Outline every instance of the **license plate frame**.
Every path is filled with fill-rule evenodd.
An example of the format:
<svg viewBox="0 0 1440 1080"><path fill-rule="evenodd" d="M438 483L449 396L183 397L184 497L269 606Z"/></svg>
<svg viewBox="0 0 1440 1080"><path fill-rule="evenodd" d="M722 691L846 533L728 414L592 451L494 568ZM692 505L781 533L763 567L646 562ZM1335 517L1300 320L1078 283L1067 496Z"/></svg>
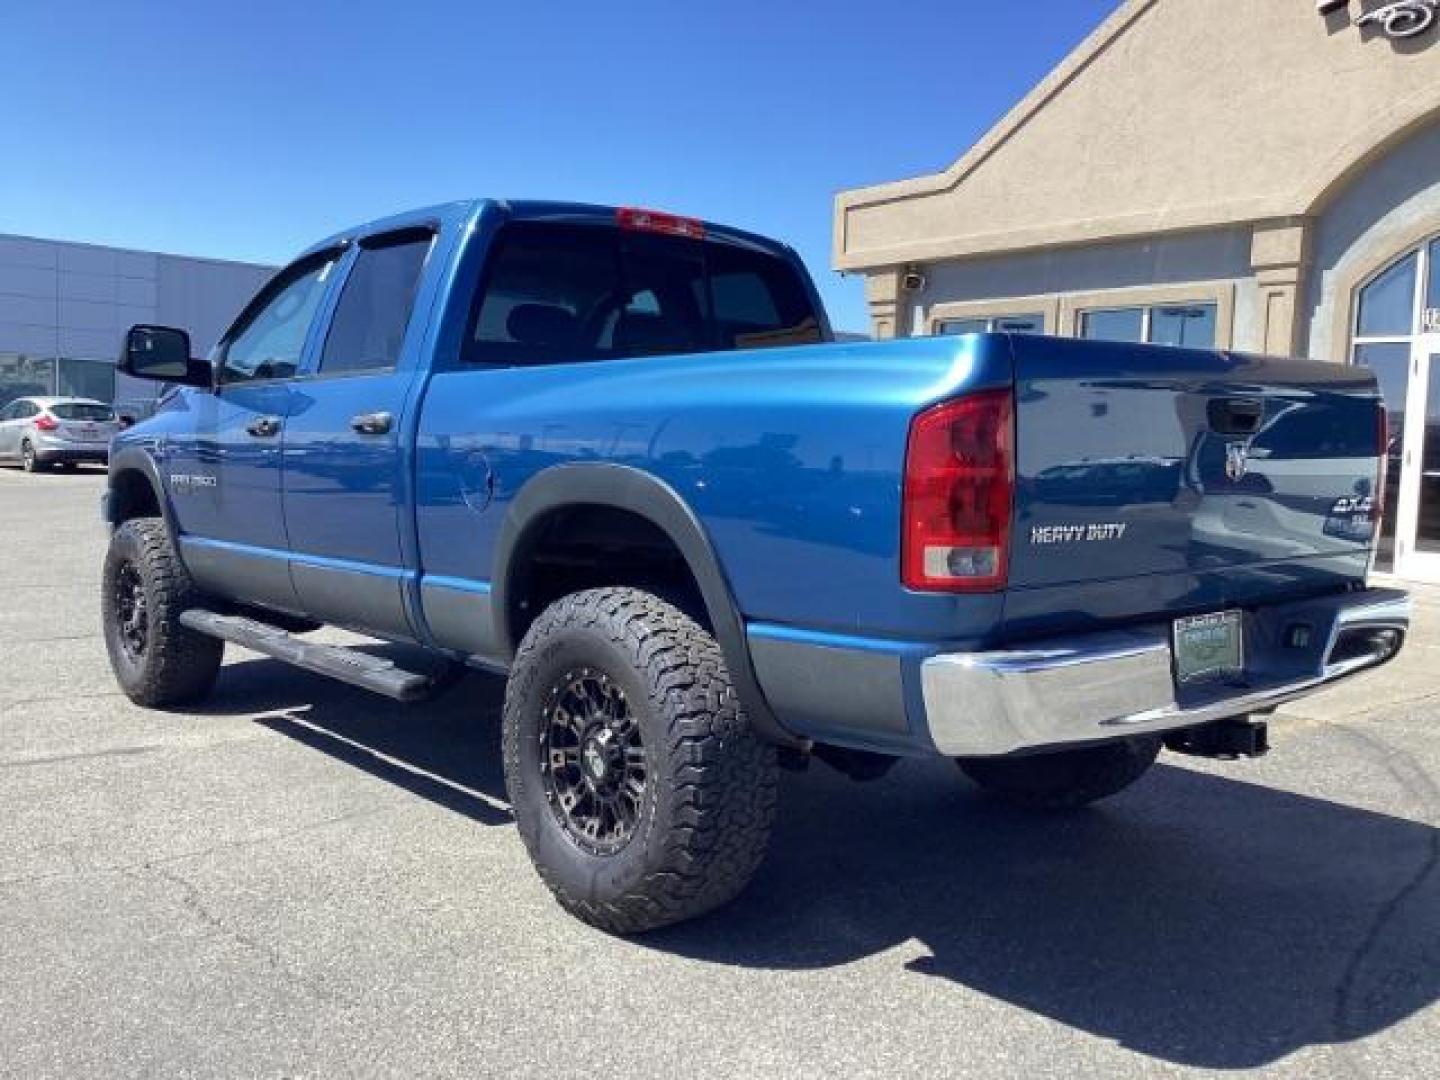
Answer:
<svg viewBox="0 0 1440 1080"><path fill-rule="evenodd" d="M1174 619L1172 623L1172 658L1175 681L1178 687L1237 678L1243 675L1245 658L1243 614L1238 610L1227 610Z"/></svg>

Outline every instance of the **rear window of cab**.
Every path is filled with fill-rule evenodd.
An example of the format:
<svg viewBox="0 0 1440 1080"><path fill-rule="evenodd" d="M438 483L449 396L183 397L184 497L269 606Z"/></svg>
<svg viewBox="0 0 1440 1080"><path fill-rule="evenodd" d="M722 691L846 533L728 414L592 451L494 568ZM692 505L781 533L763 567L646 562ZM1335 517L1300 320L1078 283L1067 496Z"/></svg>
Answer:
<svg viewBox="0 0 1440 1080"><path fill-rule="evenodd" d="M803 276L784 258L728 243L631 231L595 225L522 222L506 226L498 237L470 319L464 358L475 363L530 365L754 348L822 341L823 333Z"/></svg>

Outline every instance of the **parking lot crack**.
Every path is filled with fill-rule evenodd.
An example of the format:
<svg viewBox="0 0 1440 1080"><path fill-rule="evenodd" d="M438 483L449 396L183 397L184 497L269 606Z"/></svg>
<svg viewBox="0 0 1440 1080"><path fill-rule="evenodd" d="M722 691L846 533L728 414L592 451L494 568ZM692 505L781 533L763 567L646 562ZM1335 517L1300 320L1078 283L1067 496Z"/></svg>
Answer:
<svg viewBox="0 0 1440 1080"><path fill-rule="evenodd" d="M183 908L201 925L232 942L261 961L268 970L287 985L316 1000L344 1006L355 1006L357 1002L338 993L322 980L294 971L277 950L266 942L232 925L217 914L206 902L198 885L176 869L157 863L147 863L121 872L137 881L146 873L178 888L181 892L180 902Z"/></svg>
<svg viewBox="0 0 1440 1080"><path fill-rule="evenodd" d="M165 749L162 745L144 745L146 746L119 747L102 750L65 754L44 755L0 760L0 769L7 769L61 763L84 760L143 755Z"/></svg>

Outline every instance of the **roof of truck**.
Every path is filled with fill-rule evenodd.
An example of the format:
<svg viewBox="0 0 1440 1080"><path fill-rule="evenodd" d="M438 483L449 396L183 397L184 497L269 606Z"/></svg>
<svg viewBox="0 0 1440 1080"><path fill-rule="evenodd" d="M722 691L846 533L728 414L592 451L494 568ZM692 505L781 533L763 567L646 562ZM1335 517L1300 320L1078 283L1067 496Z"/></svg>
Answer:
<svg viewBox="0 0 1440 1080"><path fill-rule="evenodd" d="M480 198L424 207L387 216L335 233L306 249L305 255L374 235L409 228L428 226L446 227L475 221L486 209L494 209L514 220L570 220L616 225L621 212L635 208L566 201ZM790 252L789 246L778 240L721 224L668 211L651 211L655 213L689 218L703 226L704 238L750 247L777 254Z"/></svg>

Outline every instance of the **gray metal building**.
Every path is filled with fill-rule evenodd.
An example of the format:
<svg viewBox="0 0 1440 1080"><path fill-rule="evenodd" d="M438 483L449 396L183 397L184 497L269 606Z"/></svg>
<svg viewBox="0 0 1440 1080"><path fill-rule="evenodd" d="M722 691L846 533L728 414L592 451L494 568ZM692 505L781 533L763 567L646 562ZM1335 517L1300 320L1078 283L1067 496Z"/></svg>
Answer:
<svg viewBox="0 0 1440 1080"><path fill-rule="evenodd" d="M130 411L143 412L153 398L154 386L118 376L113 365L124 329L137 322L179 326L189 330L198 356L208 350L247 300L274 271L269 266L0 234L0 407L15 397L31 394L76 394L115 402Z"/></svg>

